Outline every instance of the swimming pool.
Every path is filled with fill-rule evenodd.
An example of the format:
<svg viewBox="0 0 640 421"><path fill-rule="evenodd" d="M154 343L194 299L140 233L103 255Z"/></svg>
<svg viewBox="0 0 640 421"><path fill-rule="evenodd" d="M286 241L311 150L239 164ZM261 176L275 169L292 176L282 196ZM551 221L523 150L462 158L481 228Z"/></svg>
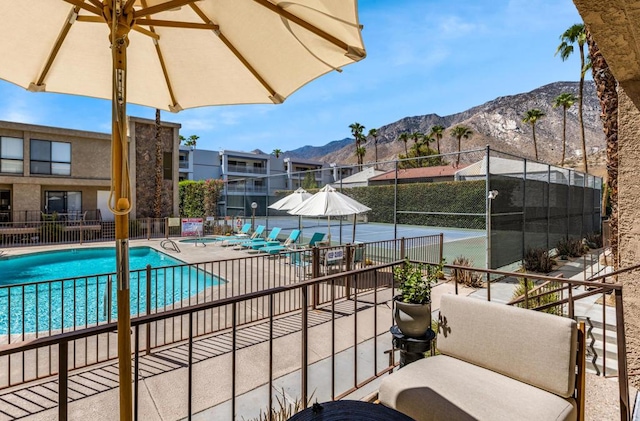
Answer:
<svg viewBox="0 0 640 421"><path fill-rule="evenodd" d="M221 240L220 238L214 237L204 237L202 238L192 239L188 239L180 240L180 243L188 243L192 244L197 243L209 243L220 242ZM228 238L232 238L234 237L230 237Z"/></svg>
<svg viewBox="0 0 640 421"><path fill-rule="evenodd" d="M117 315L116 297L115 248L90 248L38 253L0 259L0 334L17 334L83 327L115 319ZM132 315L147 313L147 276L145 268L147 264L152 265L149 300L151 311L174 305L199 293L206 288L223 282L218 278L149 247L130 248L130 277L131 311Z"/></svg>

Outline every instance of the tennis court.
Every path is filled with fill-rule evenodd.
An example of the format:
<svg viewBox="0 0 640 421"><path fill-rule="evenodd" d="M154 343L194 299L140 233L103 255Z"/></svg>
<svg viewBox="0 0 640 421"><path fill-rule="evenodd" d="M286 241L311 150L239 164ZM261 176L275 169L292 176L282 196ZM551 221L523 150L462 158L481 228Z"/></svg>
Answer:
<svg viewBox="0 0 640 421"><path fill-rule="evenodd" d="M475 267L485 267L486 255L486 234L485 230L413 225L403 225L397 224L397 238L426 236L443 234L443 256L447 263L452 263L456 257L463 256L471 259ZM355 241L360 242L372 242L388 240L396 237L393 224L357 222ZM263 217L256 217L255 224L265 225L269 228L278 227L282 228L282 235L293 229L297 229L299 224L298 218L294 216L269 216L268 219ZM333 244L352 242L353 224L350 220L331 219L331 235ZM318 218L302 218L300 222L302 226L302 243L309 239L315 232L328 233L328 220L324 217Z"/></svg>

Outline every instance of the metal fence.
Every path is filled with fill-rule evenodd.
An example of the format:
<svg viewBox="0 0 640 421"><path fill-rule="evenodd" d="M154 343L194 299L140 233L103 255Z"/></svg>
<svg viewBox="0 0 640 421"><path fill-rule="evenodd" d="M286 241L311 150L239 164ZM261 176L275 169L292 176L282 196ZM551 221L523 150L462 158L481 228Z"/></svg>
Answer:
<svg viewBox="0 0 640 421"><path fill-rule="evenodd" d="M158 314L299 283L315 278L363 269L369 266L390 263L404 257L434 263L441 261L442 236L430 236L339 246L330 246L286 251L278 256L258 255L193 264L135 270L130 272L131 312L133 316ZM9 345L63 333L82 330L111 323L117 319L115 273L6 286L0 287L0 343ZM198 313L191 332L185 328L187 321L183 318L165 318L160 322L149 325L144 331L146 351L187 339L190 333L199 336L231 328L234 316L236 325L243 325L263 320L266 316L263 310L267 304L264 297L244 300L232 315L228 307L217 307L206 313ZM117 358L116 340L107 335L71 344L74 357L69 363L69 368L79 368ZM21 376L12 375L18 362L10 360L0 383L0 389L50 375L53 369L50 351L35 355L36 363L20 370ZM373 284L363 281L356 287L348 277L337 277L332 288L326 285L313 289L311 299L314 306L324 305L332 299L350 298L352 294L373 289ZM298 295L292 292L281 292L273 302L273 314L280 315L299 310L301 305ZM391 272L377 280L379 286L391 287Z"/></svg>
<svg viewBox="0 0 640 421"><path fill-rule="evenodd" d="M163 392L167 395L182 391L183 399L178 410L180 416L189 418L197 412L210 407L205 392L196 386L197 378L208 377L207 384L217 384L210 376L223 377L230 373L230 383L219 403L227 401L229 406L220 406L216 415L230 419L236 418L241 393L238 386L238 375L250 372L252 376L265 375L267 392L251 402L265 408L274 408L274 387L276 379L274 341L289 334L293 343L300 344L299 361L291 367L300 391L297 397L305 407L312 393L321 400L343 398L393 369L395 365L392 352L389 362L379 357L391 344L386 329L393 322L386 304L393 294L393 285L385 283L396 266L401 265L403 260L361 268L354 271L333 274L293 284L280 286L139 317L132 319L132 353L134 360L134 403L135 419L139 419L139 378L155 375L147 371L154 361L162 361L163 351L157 349L157 358L144 356L148 344L145 333L155 325L166 326L180 322L186 342L169 355L180 362L179 370L187 371L184 376L173 377L184 383ZM78 344L94 343L96 348L101 350L117 325L110 323L79 331L56 335L39 340L6 346L0 349L0 362L10 368L7 373L33 371L44 365L48 365L47 375L56 375L58 401L49 406L57 409L59 419L68 419L69 387L74 375L71 370L78 357ZM620 411L621 419L630 419L630 406L625 354L624 314L622 306L622 285L607 283L619 274L638 270L639 265L583 282L527 274L532 282L553 282L560 285L553 290L544 290L545 294L563 291L563 295L535 309L541 311L559 307L563 316L576 317L580 301L598 295L615 297L615 331L617 336L618 374ZM313 361L309 354L312 327L329 325L325 339L330 368L321 374L327 381L312 389L311 385ZM204 318L215 317L220 314L229 315L228 330L220 332L219 341L215 342L215 337L197 339ZM242 330L242 309L250 306L264 314L263 323L247 333ZM278 319L277 302L295 297L297 319ZM201 373L204 361L227 354L230 362L224 365L225 372ZM239 355L241 350L251 346L260 346L261 351L252 355L250 371ZM520 273L458 268L478 272L483 278L488 272L495 276L518 277ZM346 324L351 327L353 338L348 337L337 327L340 317L347 317ZM314 290L328 291L327 301L314 303ZM344 278L352 283L351 295L347 299L344 293ZM533 307L535 291L524 297L527 309ZM379 326L379 312L384 310L390 320ZM337 362L339 354L346 352L349 356L347 365ZM220 352L212 351L212 343L226 344ZM359 352L366 347L373 350L372 359ZM94 392L74 390L75 399ZM261 358L266 364L254 364L256 358ZM489 283L486 298L492 300ZM320 311L312 313L314 306Z"/></svg>

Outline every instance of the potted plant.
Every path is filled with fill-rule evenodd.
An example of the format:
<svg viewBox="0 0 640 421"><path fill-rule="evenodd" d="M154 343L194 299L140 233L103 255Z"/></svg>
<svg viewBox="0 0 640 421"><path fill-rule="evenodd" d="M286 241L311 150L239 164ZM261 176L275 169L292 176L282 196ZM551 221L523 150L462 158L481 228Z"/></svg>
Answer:
<svg viewBox="0 0 640 421"><path fill-rule="evenodd" d="M394 313L394 320L401 332L406 336L415 338L423 336L431 326L431 288L437 281L443 267L442 263L435 265L412 264L407 258L403 265L393 269L394 279L400 294L394 297L395 308Z"/></svg>

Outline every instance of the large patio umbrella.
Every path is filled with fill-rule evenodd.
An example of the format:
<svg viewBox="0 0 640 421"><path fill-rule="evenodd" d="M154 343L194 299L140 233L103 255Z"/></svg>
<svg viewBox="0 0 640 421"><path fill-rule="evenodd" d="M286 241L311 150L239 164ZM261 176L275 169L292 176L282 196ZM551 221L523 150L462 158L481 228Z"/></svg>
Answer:
<svg viewBox="0 0 640 421"><path fill-rule="evenodd" d="M121 419L131 419L131 362L128 249L128 215L131 209L126 128L126 102L177 112L190 107L247 103L279 103L304 84L324 74L365 57L358 19L356 0L26 0L13 1L0 1L0 58L0 78L35 92L55 92L112 99L112 189L110 207L116 216L116 262L118 290L118 349L119 355Z"/></svg>
<svg viewBox="0 0 640 421"><path fill-rule="evenodd" d="M331 241L330 224L330 216L343 216L360 214L371 210L372 209L347 196L339 192L327 184L319 191L311 197L296 207L287 212L293 215L310 216L327 216L328 222L328 240ZM355 241L355 218L354 221L353 241Z"/></svg>

